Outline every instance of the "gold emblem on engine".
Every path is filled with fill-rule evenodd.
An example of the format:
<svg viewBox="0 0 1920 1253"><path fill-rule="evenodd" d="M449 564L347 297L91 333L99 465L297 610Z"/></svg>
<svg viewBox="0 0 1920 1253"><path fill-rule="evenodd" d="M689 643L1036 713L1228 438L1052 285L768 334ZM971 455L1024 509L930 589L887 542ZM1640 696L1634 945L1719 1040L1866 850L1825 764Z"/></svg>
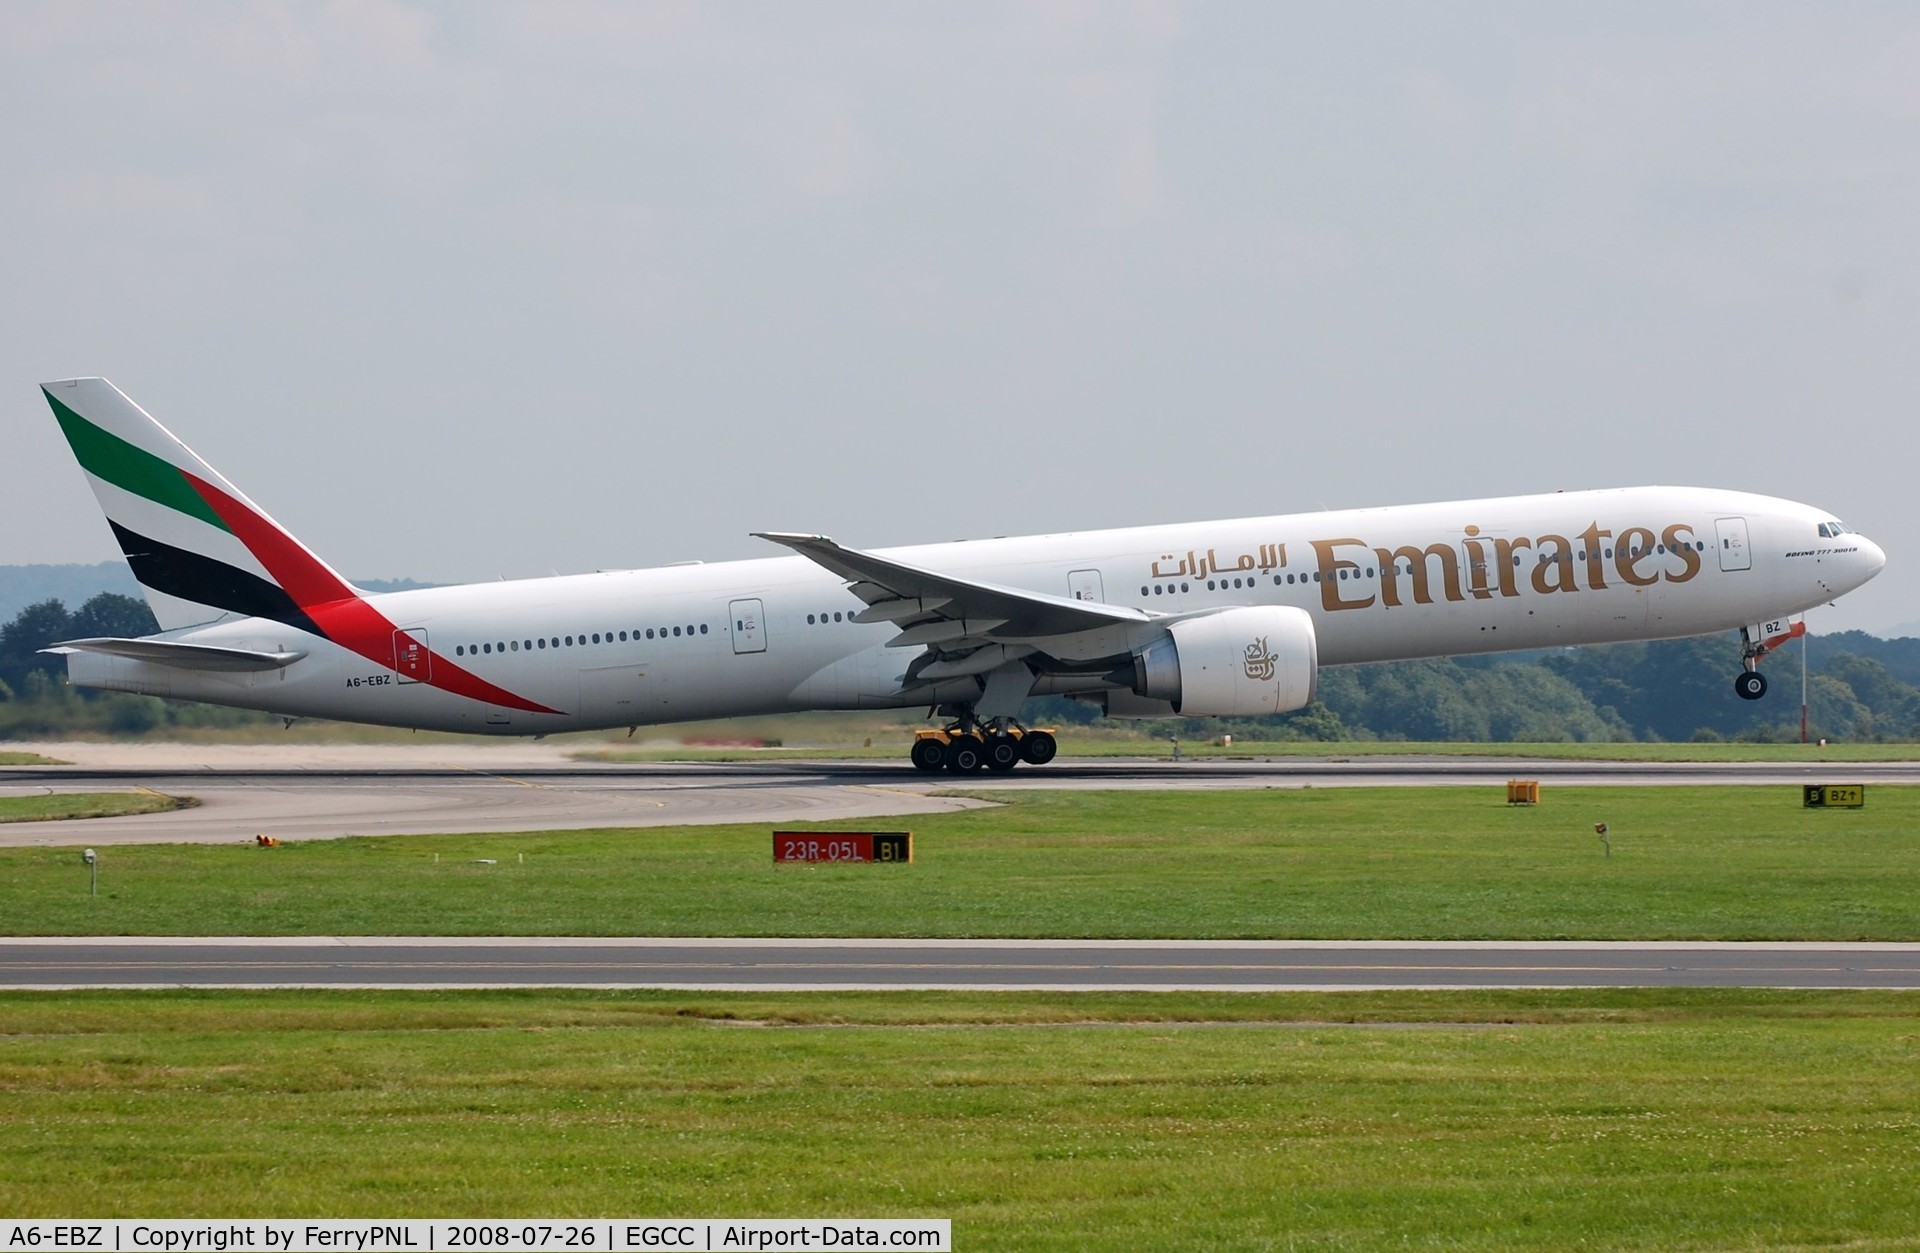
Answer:
<svg viewBox="0 0 1920 1253"><path fill-rule="evenodd" d="M1272 681L1276 674L1277 655L1268 651L1268 637L1260 637L1245 648L1244 672L1249 679L1260 682Z"/></svg>

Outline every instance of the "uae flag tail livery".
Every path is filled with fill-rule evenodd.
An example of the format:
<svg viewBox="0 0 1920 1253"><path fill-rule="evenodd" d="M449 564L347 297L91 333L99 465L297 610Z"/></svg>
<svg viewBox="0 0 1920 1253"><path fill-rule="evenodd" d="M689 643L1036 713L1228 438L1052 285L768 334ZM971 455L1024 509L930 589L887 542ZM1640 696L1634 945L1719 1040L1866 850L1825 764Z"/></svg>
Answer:
<svg viewBox="0 0 1920 1253"><path fill-rule="evenodd" d="M367 598L146 412L104 378L80 378L41 387L160 626L160 637L66 641L55 651L89 653L198 672L263 672L283 669L306 656L317 636L383 667L430 676L434 685L506 707L535 712L557 712L488 683L449 661L434 658L371 605ZM282 638L239 646L167 638L210 626L244 620L283 626ZM148 690L148 684L127 684L133 690Z"/></svg>
<svg viewBox="0 0 1920 1253"><path fill-rule="evenodd" d="M310 610L359 598L361 594L184 444L105 379L90 378L43 386L43 391L163 631L199 626L231 617L263 617L319 635Z"/></svg>

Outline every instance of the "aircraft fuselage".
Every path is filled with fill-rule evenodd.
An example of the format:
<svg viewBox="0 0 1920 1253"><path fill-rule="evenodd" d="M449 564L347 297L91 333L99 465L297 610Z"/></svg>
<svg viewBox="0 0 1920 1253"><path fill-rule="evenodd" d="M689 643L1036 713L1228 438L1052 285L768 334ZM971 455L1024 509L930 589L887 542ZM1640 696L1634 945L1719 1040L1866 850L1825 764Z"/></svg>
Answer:
<svg viewBox="0 0 1920 1253"><path fill-rule="evenodd" d="M1293 606L1310 616L1320 666L1687 636L1762 624L1827 602L1868 580L1885 562L1880 549L1818 509L1781 499L1715 489L1647 487L1300 514L882 549L873 556L1002 589L1141 610L1140 619L1032 639L1033 692L1096 696L1117 686L1097 660L1139 651L1172 620L1234 606ZM276 669L208 671L84 651L68 657L74 684L326 718L428 729L520 735L803 710L920 707L978 696L979 676L927 677L909 673L919 649L900 645L895 622L854 620L870 607L845 578L800 555L439 588L364 596L364 603L393 628L392 657L378 642L348 647L276 620L240 617L162 634L158 640L304 657Z"/></svg>

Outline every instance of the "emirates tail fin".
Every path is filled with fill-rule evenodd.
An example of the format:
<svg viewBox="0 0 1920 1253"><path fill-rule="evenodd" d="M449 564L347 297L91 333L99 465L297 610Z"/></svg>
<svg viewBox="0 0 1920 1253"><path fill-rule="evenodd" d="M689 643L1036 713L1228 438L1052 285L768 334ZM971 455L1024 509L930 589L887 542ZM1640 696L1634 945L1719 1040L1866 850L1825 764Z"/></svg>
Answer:
<svg viewBox="0 0 1920 1253"><path fill-rule="evenodd" d="M360 593L128 397L103 378L80 378L42 384L43 390L163 631L210 623L230 616L267 618L318 634L310 612L321 605L358 597Z"/></svg>

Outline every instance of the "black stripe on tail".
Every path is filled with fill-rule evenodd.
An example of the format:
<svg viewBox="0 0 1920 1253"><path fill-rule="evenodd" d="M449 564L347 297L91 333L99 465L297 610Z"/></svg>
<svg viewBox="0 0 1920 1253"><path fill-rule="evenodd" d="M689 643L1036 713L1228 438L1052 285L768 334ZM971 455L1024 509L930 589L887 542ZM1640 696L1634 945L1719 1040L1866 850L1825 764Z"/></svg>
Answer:
<svg viewBox="0 0 1920 1253"><path fill-rule="evenodd" d="M110 524L139 584L169 596L246 616L270 619L323 638L323 632L284 589L260 577L217 560L145 537L109 520Z"/></svg>

